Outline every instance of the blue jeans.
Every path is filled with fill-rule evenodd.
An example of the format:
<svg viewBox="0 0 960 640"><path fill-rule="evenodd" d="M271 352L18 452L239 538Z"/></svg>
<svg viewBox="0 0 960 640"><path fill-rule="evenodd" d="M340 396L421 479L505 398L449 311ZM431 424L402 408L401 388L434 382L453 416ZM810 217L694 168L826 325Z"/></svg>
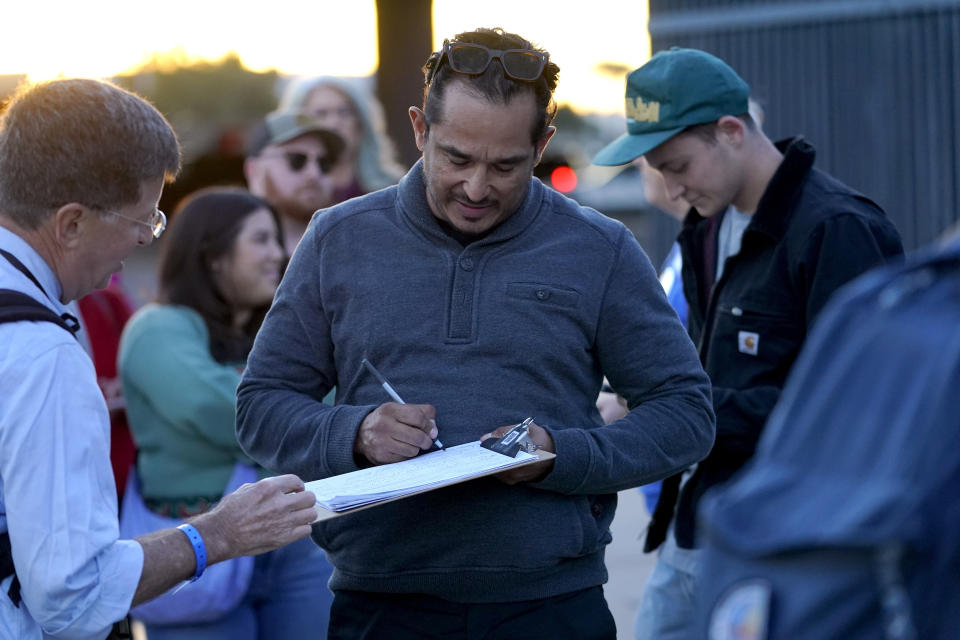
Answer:
<svg viewBox="0 0 960 640"><path fill-rule="evenodd" d="M701 550L677 548L672 527L660 549L656 564L646 583L641 599L635 623L635 640L687 640L692 638L693 624L697 612L696 601Z"/></svg>
<svg viewBox="0 0 960 640"><path fill-rule="evenodd" d="M332 570L323 552L309 537L256 558L250 589L240 605L224 618L207 624L166 626L146 625L148 640L291 640L305 638L326 638L330 606L334 596L327 586Z"/></svg>

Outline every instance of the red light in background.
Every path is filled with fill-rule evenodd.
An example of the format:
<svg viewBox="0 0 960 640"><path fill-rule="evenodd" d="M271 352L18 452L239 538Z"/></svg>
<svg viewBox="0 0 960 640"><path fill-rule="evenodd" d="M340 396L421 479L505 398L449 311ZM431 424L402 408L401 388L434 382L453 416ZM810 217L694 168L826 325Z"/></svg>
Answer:
<svg viewBox="0 0 960 640"><path fill-rule="evenodd" d="M550 181L553 187L562 193L568 193L573 191L577 185L577 177L575 172L570 166L561 166L554 169L550 175Z"/></svg>

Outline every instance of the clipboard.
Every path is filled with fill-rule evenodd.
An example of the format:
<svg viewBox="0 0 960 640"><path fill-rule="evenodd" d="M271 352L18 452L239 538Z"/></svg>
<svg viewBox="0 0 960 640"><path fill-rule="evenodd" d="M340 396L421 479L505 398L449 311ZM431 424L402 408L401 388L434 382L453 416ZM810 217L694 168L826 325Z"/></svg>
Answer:
<svg viewBox="0 0 960 640"><path fill-rule="evenodd" d="M318 516L314 523L321 522L445 487L502 472L507 470L542 462L555 458L555 454L540 449L530 453L523 452L522 459L505 466L460 474L432 482L427 486L413 484L400 494L382 498L358 506L336 510L330 509L317 502L314 506ZM479 442L474 442L388 465L380 465L333 477L340 482L349 482L353 479L362 480L364 475L370 475L391 468L399 474L403 474L405 469L400 468L401 464L411 468L426 465L423 461L428 460L431 456L456 455L462 451L464 455L475 455L477 451L486 451L485 455L508 457L481 447ZM329 478L306 483L307 490L313 491L317 495L322 483L332 480Z"/></svg>

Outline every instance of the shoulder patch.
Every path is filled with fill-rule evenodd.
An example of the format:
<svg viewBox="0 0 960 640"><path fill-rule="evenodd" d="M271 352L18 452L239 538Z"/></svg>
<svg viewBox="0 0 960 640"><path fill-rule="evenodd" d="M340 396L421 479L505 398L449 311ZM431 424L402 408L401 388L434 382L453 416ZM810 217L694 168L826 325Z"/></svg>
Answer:
<svg viewBox="0 0 960 640"><path fill-rule="evenodd" d="M768 636L768 626L772 592L771 584L767 580L757 579L741 580L728 588L711 611L709 622L709 640L765 640Z"/></svg>

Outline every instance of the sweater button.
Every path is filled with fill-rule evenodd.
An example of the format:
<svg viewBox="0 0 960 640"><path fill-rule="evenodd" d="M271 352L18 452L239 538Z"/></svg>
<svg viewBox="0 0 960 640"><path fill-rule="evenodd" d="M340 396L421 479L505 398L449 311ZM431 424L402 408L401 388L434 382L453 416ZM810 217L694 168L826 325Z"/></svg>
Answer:
<svg viewBox="0 0 960 640"><path fill-rule="evenodd" d="M591 503L591 512L594 518L599 519L602 515L604 510L602 505L599 503Z"/></svg>
<svg viewBox="0 0 960 640"><path fill-rule="evenodd" d="M550 292L544 289L540 289L536 291L536 295L537 299L542 301L547 300L550 296Z"/></svg>
<svg viewBox="0 0 960 640"><path fill-rule="evenodd" d="M466 271L472 271L474 267L474 261L468 257L464 257L459 260L460 267Z"/></svg>

